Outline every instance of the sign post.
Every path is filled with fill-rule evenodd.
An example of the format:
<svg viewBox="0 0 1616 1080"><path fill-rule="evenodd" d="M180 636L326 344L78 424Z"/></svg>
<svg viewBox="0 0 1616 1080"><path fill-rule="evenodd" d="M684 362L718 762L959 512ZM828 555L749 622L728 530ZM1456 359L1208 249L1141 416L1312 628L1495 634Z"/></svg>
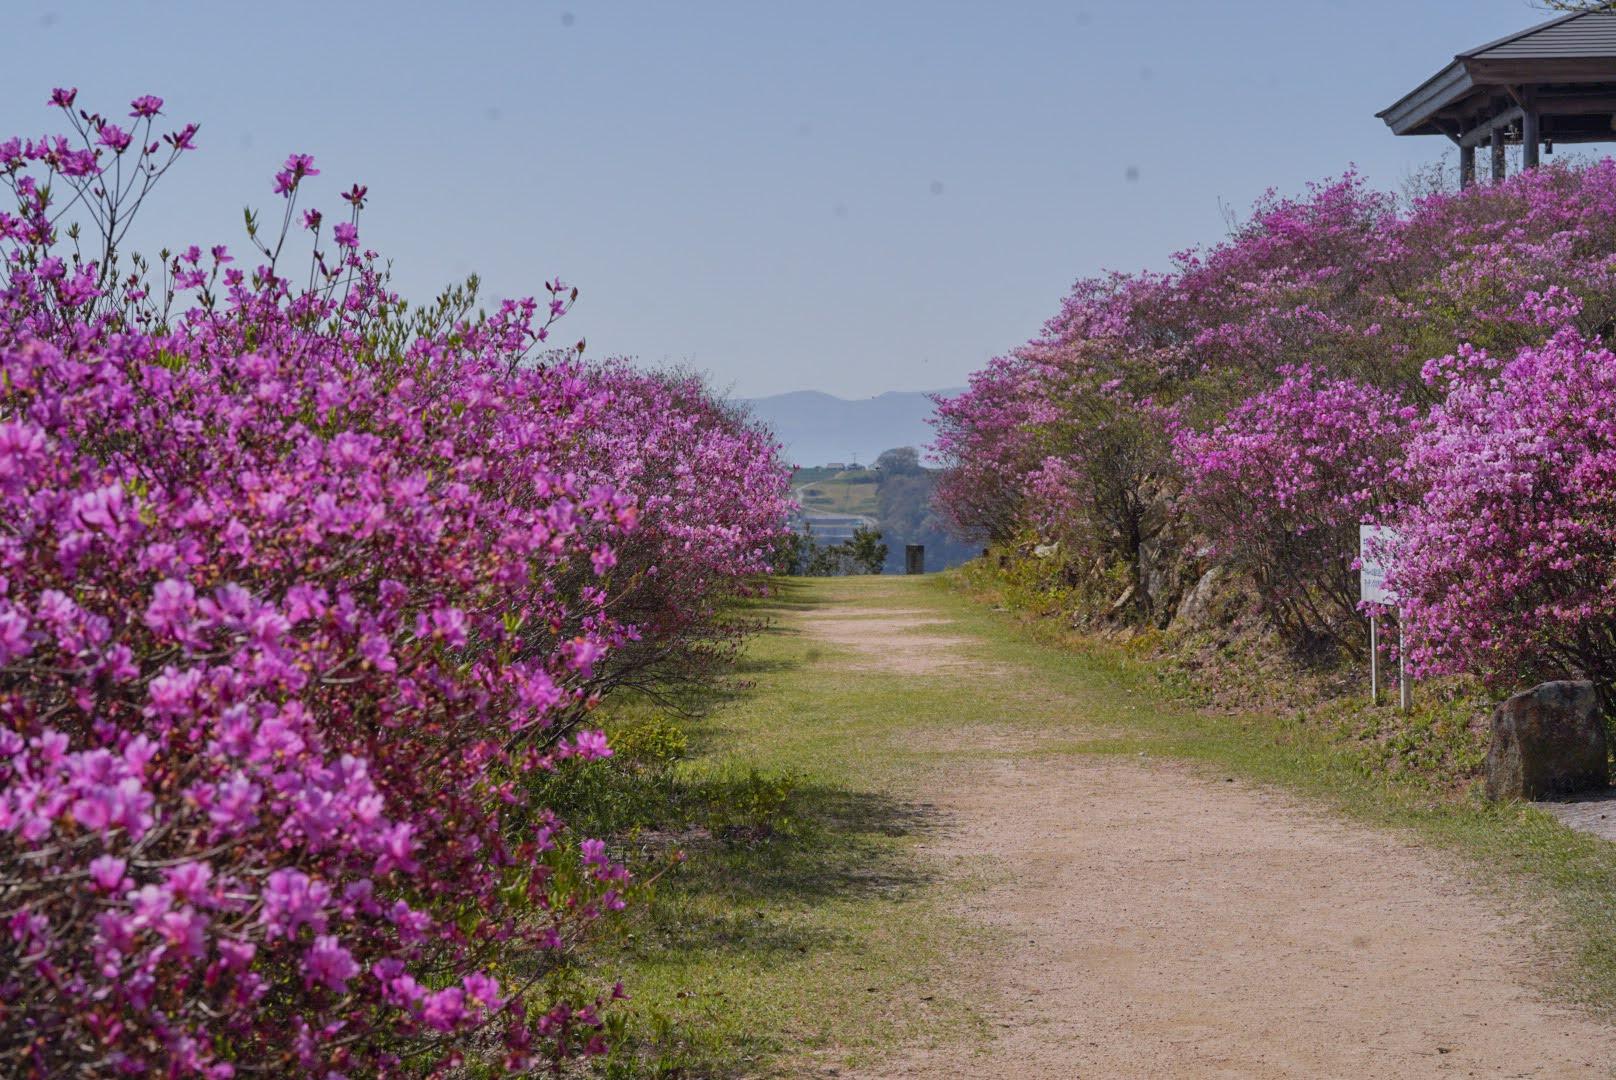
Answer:
<svg viewBox="0 0 1616 1080"><path fill-rule="evenodd" d="M1400 600L1386 584L1388 550L1396 545L1398 534L1391 527L1360 525L1360 598L1363 603L1397 606ZM1411 709L1412 687L1407 671L1403 627L1400 610L1398 616L1399 706L1404 713ZM1370 614L1370 669L1372 701L1378 704L1380 697L1378 619Z"/></svg>
<svg viewBox="0 0 1616 1080"><path fill-rule="evenodd" d="M1399 702L1401 711L1405 713L1410 712L1412 705L1412 685L1407 671L1403 624L1399 611L1398 636L1399 666Z"/></svg>
<svg viewBox="0 0 1616 1080"><path fill-rule="evenodd" d="M1371 702L1377 706L1380 702L1379 668L1378 655L1379 650L1378 631L1378 617L1372 613L1369 617L1370 647L1371 651L1370 664Z"/></svg>

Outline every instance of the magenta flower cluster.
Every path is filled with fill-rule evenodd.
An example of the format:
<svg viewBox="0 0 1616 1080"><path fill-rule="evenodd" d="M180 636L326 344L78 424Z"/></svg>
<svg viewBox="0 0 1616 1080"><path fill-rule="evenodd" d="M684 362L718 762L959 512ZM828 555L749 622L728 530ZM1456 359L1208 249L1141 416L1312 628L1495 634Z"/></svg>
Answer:
<svg viewBox="0 0 1616 1080"><path fill-rule="evenodd" d="M1608 692L1616 665L1616 389L1616 357L1606 345L1569 328L1503 362L1474 349L1429 365L1428 377L1449 390L1412 443L1405 466L1409 484L1423 494L1405 512L1390 581L1402 593L1413 642L1410 658L1421 673L1471 671L1510 684L1529 674L1586 673L1597 675Z"/></svg>
<svg viewBox="0 0 1616 1080"><path fill-rule="evenodd" d="M1068 541L1088 565L1122 567L1140 584L1161 568L1163 545L1177 545L1179 563L1239 568L1280 627L1301 643L1328 637L1361 648L1354 571L1358 524L1400 525L1406 540L1393 555L1413 655L1422 671L1477 671L1510 683L1543 672L1582 672L1616 688L1616 601L1604 506L1616 498L1606 439L1616 415L1606 343L1616 316L1616 161L1537 168L1501 183L1399 201L1348 175L1291 200L1270 195L1219 245L1179 254L1167 274L1114 275L1080 282L1038 338L979 372L965 394L939 403L937 449L952 466L939 490L942 508L959 530L1004 541L1027 538Z"/></svg>
<svg viewBox="0 0 1616 1080"><path fill-rule="evenodd" d="M612 680L639 683L651 676L676 683L705 677L730 658L751 624L734 616L733 597L753 593L769 570L776 545L792 509L788 473L780 467L779 445L771 434L713 396L695 376L673 372L641 373L618 361L592 369L587 379L608 393L601 422L592 425L581 448L593 471L614 486L639 493L640 519L634 543L600 552L597 565L613 568L614 614L634 628L635 637L616 646Z"/></svg>
<svg viewBox="0 0 1616 1080"><path fill-rule="evenodd" d="M611 687L691 674L664 669L670 655L706 656L725 635L723 598L752 588L785 524L787 475L772 441L690 379L642 375L624 364L584 365L575 350L534 354L577 295L566 285L477 317L464 290L414 314L392 293L374 255L357 247L358 186L329 256L315 243L302 287L276 270L314 159L293 154L273 185L287 202L279 233L248 227L262 262L247 272L221 247L173 252L151 268L118 250L129 214L196 131L134 141L57 90L74 135L0 144L0 175L17 199L16 215L0 214L6 261L0 277L0 1058L8 1074L375 1076L479 1066L525 1072L605 1050L605 1010L622 992L596 975L555 978L596 923L629 902L631 875L600 840L577 837L529 797L531 775L612 753L589 713ZM83 256L60 228L70 212L100 231L100 249ZM160 98L133 101L137 126L160 116Z"/></svg>
<svg viewBox="0 0 1616 1080"><path fill-rule="evenodd" d="M1399 467L1419 414L1395 392L1306 368L1281 370L1278 384L1240 403L1208 432L1180 431L1175 448L1184 471L1183 508L1209 543L1213 557L1255 579L1271 614L1293 638L1353 623L1358 607L1358 525L1391 519L1399 509Z"/></svg>

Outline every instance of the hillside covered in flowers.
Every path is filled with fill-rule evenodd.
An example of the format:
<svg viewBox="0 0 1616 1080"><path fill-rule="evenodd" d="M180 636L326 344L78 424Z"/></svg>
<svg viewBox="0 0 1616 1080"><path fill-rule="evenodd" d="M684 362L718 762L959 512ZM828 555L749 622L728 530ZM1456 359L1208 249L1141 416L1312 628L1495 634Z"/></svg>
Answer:
<svg viewBox="0 0 1616 1080"><path fill-rule="evenodd" d="M1412 665L1418 674L1472 673L1505 688L1567 673L1594 678L1609 702L1616 680L1616 358L1608 347L1616 325L1616 163L1606 160L1538 168L1490 185L1397 199L1348 174L1292 199L1271 194L1220 244L1179 253L1166 273L1117 274L1079 282L1036 338L984 367L966 392L939 403L937 450L949 463L939 502L957 530L994 541L1071 602L1078 622L1165 627L1202 609L1208 591L1241 592L1298 655L1328 662L1363 655L1367 646L1356 573L1360 524L1392 525L1401 537L1389 552Z"/></svg>

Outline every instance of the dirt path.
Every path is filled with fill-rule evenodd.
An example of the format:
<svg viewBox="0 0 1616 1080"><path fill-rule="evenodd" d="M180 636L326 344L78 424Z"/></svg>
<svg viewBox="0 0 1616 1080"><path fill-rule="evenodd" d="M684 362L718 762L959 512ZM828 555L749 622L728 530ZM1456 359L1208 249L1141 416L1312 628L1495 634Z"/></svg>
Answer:
<svg viewBox="0 0 1616 1080"><path fill-rule="evenodd" d="M986 876L988 888L971 894L966 914L1000 944L977 962L994 1036L980 1049L916 1048L864 1076L885 1078L1258 1077L1583 1077L1616 1075L1616 1028L1539 995L1546 965L1534 955L1529 927L1503 915L1441 857L1396 837L1335 819L1282 795L1208 777L1169 762L1076 754L1059 756L987 753L930 796L953 821L931 851L956 876ZM868 664L891 664L894 676L958 677L969 669L969 640L931 611L830 609L804 619L804 629L830 644L859 649ZM890 648L894 630L906 634L900 655Z"/></svg>

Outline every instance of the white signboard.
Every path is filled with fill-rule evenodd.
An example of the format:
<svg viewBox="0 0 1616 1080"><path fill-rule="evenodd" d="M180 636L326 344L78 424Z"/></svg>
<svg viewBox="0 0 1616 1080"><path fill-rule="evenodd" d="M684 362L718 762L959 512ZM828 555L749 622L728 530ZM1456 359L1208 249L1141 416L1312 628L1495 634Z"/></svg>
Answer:
<svg viewBox="0 0 1616 1080"><path fill-rule="evenodd" d="M1399 539L1397 532L1392 527L1360 525L1360 597L1363 602L1395 606L1399 598L1388 588L1385 580L1389 555Z"/></svg>

